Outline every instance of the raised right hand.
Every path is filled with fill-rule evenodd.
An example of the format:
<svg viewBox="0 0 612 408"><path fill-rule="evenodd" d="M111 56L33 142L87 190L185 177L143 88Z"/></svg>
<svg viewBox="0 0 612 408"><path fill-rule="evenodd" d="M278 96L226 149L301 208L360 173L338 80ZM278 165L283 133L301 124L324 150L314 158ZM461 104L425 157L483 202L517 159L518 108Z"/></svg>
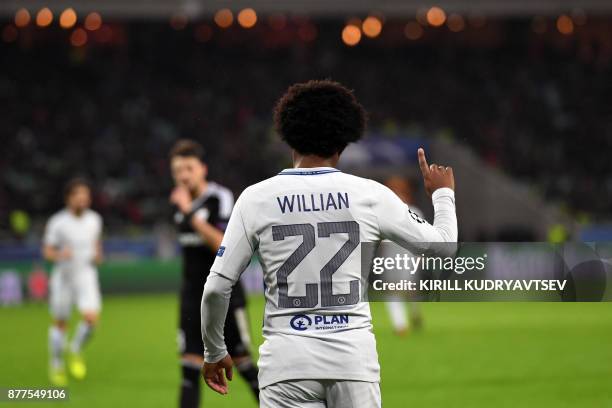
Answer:
<svg viewBox="0 0 612 408"><path fill-rule="evenodd" d="M437 189L446 187L454 190L455 186L454 181L453 168L435 164L428 165L423 148L418 148L418 161L423 177L425 189L429 197Z"/></svg>

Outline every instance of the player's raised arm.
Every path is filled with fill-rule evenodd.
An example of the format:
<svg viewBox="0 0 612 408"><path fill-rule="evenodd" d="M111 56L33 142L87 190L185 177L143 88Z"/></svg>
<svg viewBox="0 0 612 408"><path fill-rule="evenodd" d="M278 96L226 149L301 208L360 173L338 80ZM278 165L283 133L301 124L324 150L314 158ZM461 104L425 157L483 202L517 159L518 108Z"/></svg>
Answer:
<svg viewBox="0 0 612 408"><path fill-rule="evenodd" d="M456 242L458 234L454 192L454 180L451 168L427 163L424 150L419 148L418 153L419 164L423 177L427 193L431 195L434 208L434 221L433 225L422 219L408 208L390 189L377 183L377 196L374 207L383 237L397 243L410 250L425 250L430 248L430 243L437 242Z"/></svg>
<svg viewBox="0 0 612 408"><path fill-rule="evenodd" d="M225 370L226 377L231 380L231 364L225 343L223 331L231 294L232 288L250 261L254 251L254 243L247 235L241 211L241 199L239 199L232 213L221 245L218 250L217 257L212 267L204 288L201 306L201 323L205 362L203 368L203 374L205 381L210 388L222 394L227 393L227 385L222 375L222 371Z"/></svg>

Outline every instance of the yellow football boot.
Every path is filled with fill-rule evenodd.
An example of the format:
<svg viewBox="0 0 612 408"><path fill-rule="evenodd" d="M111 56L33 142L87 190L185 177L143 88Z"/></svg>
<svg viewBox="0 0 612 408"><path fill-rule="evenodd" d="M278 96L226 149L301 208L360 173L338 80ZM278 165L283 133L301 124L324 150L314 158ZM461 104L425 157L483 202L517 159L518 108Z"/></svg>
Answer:
<svg viewBox="0 0 612 408"><path fill-rule="evenodd" d="M70 374L77 380L81 380L85 378L87 373L87 370L85 362L81 354L77 353L71 353L69 356L68 362Z"/></svg>
<svg viewBox="0 0 612 408"><path fill-rule="evenodd" d="M68 379L64 367L50 367L49 372L49 377L50 381L54 386L59 387L65 387L68 383Z"/></svg>

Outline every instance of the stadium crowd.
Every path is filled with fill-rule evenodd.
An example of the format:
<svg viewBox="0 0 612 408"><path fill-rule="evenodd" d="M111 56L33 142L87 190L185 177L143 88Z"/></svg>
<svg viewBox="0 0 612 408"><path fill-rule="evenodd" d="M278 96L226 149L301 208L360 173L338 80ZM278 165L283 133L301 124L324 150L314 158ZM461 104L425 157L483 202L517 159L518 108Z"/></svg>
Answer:
<svg viewBox="0 0 612 408"><path fill-rule="evenodd" d="M393 35L393 23L382 38L364 41L356 47L345 47L339 39L340 22L326 20L314 25L316 38L294 40L289 27L282 32L262 26L250 31L236 29L213 31L211 38L197 40L192 26L176 32L166 22L113 24L114 41L72 48L61 30L23 32L16 42L0 44L4 60L0 76L0 99L5 107L0 113L0 131L3 147L0 151L0 214L23 209L35 220L44 219L62 204L62 186L69 175L86 175L94 184L94 205L111 229L128 225L147 225L169 218L168 194L170 185L167 152L173 141L180 137L196 138L206 145L211 177L231 187L236 193L249 184L272 175L290 161L271 130L271 114L274 101L290 83L313 78L332 78L353 87L370 114L370 129L418 131L424 135L446 134L471 146L488 164L532 185L550 199L565 204L570 211L587 214L593 219L605 219L612 204L612 138L611 73L612 46L582 35L559 39L560 34L536 35L527 20L491 22L482 34L438 32L413 42Z"/></svg>

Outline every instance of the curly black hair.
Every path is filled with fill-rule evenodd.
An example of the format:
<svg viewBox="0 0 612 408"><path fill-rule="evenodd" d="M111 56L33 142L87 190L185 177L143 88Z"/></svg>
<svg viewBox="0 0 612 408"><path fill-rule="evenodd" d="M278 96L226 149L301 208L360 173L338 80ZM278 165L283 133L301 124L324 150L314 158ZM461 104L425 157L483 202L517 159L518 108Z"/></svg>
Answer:
<svg viewBox="0 0 612 408"><path fill-rule="evenodd" d="M363 107L357 100L352 91L339 83L329 80L313 80L292 85L280 99L274 109L274 118L276 130L284 141L292 148L301 154L311 154L326 158L342 152L349 143L356 142L362 137L366 124L366 113Z"/></svg>

